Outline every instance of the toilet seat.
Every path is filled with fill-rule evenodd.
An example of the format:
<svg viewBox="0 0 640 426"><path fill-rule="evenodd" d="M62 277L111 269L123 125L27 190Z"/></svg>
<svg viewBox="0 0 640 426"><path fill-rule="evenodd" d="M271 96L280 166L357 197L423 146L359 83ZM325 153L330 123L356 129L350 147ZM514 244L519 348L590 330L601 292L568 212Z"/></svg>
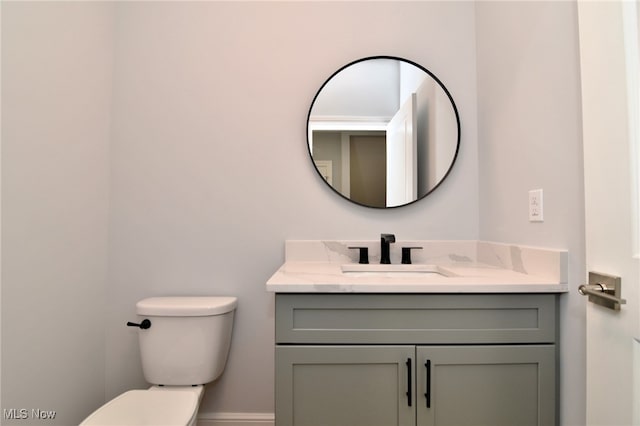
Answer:
<svg viewBox="0 0 640 426"><path fill-rule="evenodd" d="M199 392L190 392L183 389L167 389L157 390L153 388L149 390L130 390L120 395L99 408L82 422L80 426L186 426L194 423L199 403Z"/></svg>

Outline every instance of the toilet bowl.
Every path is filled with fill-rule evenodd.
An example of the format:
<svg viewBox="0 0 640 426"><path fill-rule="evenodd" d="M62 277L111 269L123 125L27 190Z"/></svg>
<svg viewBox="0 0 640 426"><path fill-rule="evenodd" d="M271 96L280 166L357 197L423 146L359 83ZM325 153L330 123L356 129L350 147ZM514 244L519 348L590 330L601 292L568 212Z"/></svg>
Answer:
<svg viewBox="0 0 640 426"><path fill-rule="evenodd" d="M108 402L93 413L82 422L80 426L195 426L197 422L197 414L200 401L204 392L204 387L200 385L195 387L185 387L178 389L166 389L154 386L147 390L132 390L125 392Z"/></svg>
<svg viewBox="0 0 640 426"><path fill-rule="evenodd" d="M126 323L137 328L144 378L153 385L149 389L127 391L108 402L91 414L82 422L80 426L195 426L199 405L204 393L204 385L218 378L224 369L229 351L234 315L238 299L234 297L156 297L142 300L136 304L137 314L144 318L138 323Z"/></svg>

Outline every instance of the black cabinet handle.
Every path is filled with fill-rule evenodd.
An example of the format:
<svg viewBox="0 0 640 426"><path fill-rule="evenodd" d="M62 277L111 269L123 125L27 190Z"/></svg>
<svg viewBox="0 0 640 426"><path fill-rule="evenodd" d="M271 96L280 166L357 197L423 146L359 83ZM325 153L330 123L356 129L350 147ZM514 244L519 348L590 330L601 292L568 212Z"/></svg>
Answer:
<svg viewBox="0 0 640 426"><path fill-rule="evenodd" d="M431 403L431 361L427 360L425 364L426 370L426 391L424 395L426 399L426 407L430 409Z"/></svg>
<svg viewBox="0 0 640 426"><path fill-rule="evenodd" d="M413 406L412 405L412 367L411 358L408 358L406 362L407 368L407 377L408 385L406 394L407 396L407 402L409 407Z"/></svg>

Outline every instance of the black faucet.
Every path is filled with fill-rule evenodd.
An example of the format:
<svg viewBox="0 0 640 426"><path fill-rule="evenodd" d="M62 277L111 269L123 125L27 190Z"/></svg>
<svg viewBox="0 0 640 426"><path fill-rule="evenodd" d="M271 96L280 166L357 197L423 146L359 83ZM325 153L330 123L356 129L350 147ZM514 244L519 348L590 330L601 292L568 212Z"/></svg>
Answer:
<svg viewBox="0 0 640 426"><path fill-rule="evenodd" d="M391 234L381 234L381 249L380 264L390 264L390 243L395 243L395 235Z"/></svg>

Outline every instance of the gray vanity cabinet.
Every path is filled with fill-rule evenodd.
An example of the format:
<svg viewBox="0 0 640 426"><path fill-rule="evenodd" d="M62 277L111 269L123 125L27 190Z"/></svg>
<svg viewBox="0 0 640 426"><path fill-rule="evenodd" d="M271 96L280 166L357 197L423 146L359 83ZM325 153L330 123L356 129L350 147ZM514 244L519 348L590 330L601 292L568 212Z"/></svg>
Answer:
<svg viewBox="0 0 640 426"><path fill-rule="evenodd" d="M519 345L507 346L498 345L494 346L467 346L418 347L417 359L425 376L418 376L417 403L417 425L496 426L550 426L555 424L555 349L553 345L543 345L529 346ZM430 386L426 385L427 375L431 376Z"/></svg>
<svg viewBox="0 0 640 426"><path fill-rule="evenodd" d="M394 425L415 426L415 410L406 403L407 376L405 363L407 359L413 359L415 348L411 346L277 346L276 351L277 390L276 395L276 425L316 426L345 425L390 426Z"/></svg>
<svg viewBox="0 0 640 426"><path fill-rule="evenodd" d="M417 426L470 425L511 426L518 425L547 426L556 424L556 296L551 294L526 295L448 294L276 294L276 426Z"/></svg>

